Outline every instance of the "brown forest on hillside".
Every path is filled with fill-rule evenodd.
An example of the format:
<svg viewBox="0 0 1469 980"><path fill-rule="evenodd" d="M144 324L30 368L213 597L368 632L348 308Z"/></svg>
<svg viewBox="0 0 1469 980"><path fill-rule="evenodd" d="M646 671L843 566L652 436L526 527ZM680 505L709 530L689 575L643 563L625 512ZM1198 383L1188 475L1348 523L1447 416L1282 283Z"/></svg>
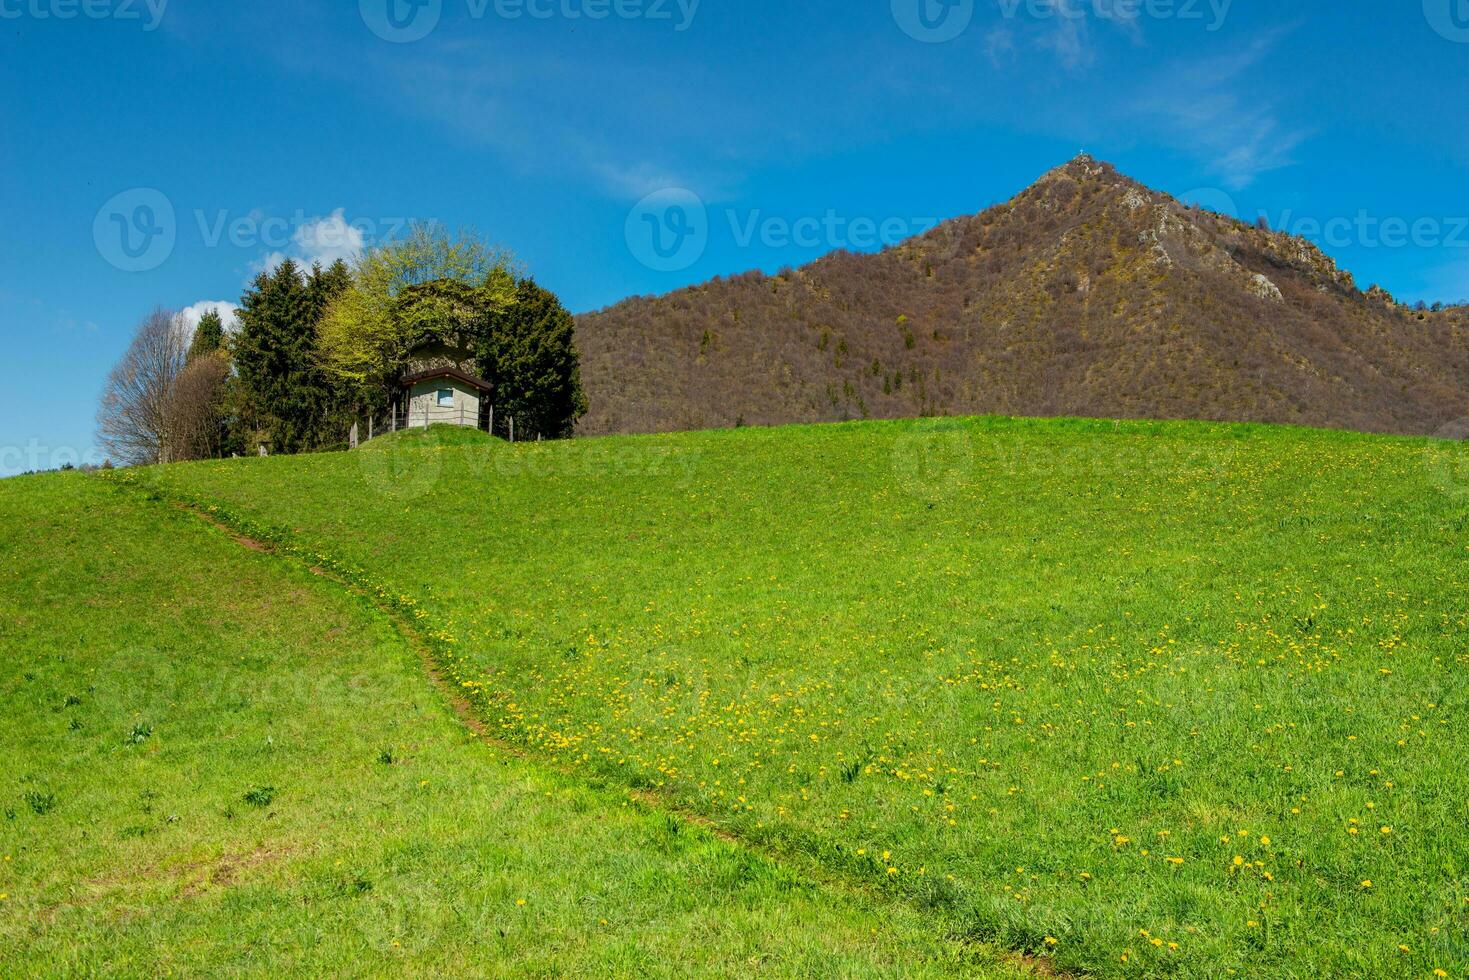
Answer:
<svg viewBox="0 0 1469 980"><path fill-rule="evenodd" d="M577 430L584 434L981 413L1262 421L1404 433L1431 433L1469 413L1469 317L1462 311L1412 312L1378 291L1364 292L1319 249L1305 241L1182 204L1122 176L1106 164L1082 156L1049 173L1009 202L943 224L926 234L876 254L835 253L775 276L754 272L715 280L661 297L638 297L578 318L577 337L590 411Z"/></svg>

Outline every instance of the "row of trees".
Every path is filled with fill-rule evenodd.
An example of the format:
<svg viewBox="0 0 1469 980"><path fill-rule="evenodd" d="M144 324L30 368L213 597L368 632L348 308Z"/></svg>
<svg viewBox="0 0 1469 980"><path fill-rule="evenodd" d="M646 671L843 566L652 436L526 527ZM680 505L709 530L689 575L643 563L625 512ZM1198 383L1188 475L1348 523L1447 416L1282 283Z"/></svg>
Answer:
<svg viewBox="0 0 1469 980"><path fill-rule="evenodd" d="M263 445L276 454L343 448L353 421L385 411L410 355L423 345L439 343L471 352L478 373L495 385L497 408L548 439L568 436L587 407L580 383L573 319L554 294L517 274L513 256L467 233L452 238L439 226L419 225L400 240L366 251L350 266L343 262L307 270L290 260L257 277L242 297L237 327L229 331L217 312L207 312L192 333L178 315L158 309L143 319L131 344L107 380L99 412L99 441L120 463L142 464L255 453Z"/></svg>

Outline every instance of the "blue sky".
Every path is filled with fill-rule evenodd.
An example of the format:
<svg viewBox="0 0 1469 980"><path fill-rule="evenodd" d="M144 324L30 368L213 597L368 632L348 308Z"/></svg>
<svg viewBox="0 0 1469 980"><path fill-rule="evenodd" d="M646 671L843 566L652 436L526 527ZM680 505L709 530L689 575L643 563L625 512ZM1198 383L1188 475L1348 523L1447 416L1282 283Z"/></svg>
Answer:
<svg viewBox="0 0 1469 980"><path fill-rule="evenodd" d="M281 255L328 259L389 235L413 218L471 227L514 250L528 270L578 312L731 272L803 263L835 247L871 248L1006 198L1083 149L1159 189L1310 233L1364 285L1379 281L1403 299L1469 298L1469 0L1404 0L1389 4L1247 0L861 0L806 4L743 0L48 0L0 0L0 219L0 340L0 474L82 458L91 450L96 393L139 318L152 308L237 301L248 278ZM659 253L648 236L692 229L662 225L670 201L702 217L689 249Z"/></svg>

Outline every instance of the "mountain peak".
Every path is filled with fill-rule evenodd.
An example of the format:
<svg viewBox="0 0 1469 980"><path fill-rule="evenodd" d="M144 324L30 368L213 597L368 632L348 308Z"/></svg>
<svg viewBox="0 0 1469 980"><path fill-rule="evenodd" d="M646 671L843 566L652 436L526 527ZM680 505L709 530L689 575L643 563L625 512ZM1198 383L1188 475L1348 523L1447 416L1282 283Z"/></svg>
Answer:
<svg viewBox="0 0 1469 980"><path fill-rule="evenodd" d="M1084 152L1048 172L1013 198L975 215L953 219L880 253L832 252L789 276L746 273L654 298L636 298L577 319L583 378L592 407L580 431L598 433L953 414L1069 415L1263 421L1410 433L1431 433L1449 419L1469 415L1469 319L1409 311L1364 297L1351 278L1309 242L1185 205L1118 172L1113 166Z"/></svg>
<svg viewBox="0 0 1469 980"><path fill-rule="evenodd" d="M1032 186L1042 185L1061 179L1082 183L1090 183L1115 184L1123 182L1137 184L1122 174L1110 163L1098 159L1086 152L1081 152L1075 157L1043 174Z"/></svg>

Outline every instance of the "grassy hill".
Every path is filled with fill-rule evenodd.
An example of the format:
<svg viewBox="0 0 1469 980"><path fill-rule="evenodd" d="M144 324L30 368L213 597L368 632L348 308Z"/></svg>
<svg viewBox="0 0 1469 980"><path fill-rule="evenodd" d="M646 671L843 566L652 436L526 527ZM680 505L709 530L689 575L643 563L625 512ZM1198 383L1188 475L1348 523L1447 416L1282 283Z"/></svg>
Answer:
<svg viewBox="0 0 1469 980"><path fill-rule="evenodd" d="M1469 320L1463 312L1410 313L1379 291L1364 291L1311 242L1187 205L1134 181L1086 155L1051 171L1011 200L948 222L878 254L833 253L798 269L722 277L659 297L636 297L578 318L577 339L591 412L579 425L584 434L980 413L1274 422L1425 435L1469 414Z"/></svg>
<svg viewBox="0 0 1469 980"><path fill-rule="evenodd" d="M1465 725L1469 463L1460 444L1262 426L973 419L723 431L520 446L453 444L433 432L349 455L188 465L137 473L132 480L202 504L373 592L394 613L422 623L447 674L465 689L496 737L583 778L629 787L707 819L765 853L815 861L834 875L905 899L935 930L1049 957L1058 967L1102 975L1424 976L1469 970L1469 852Z"/></svg>
<svg viewBox="0 0 1469 980"><path fill-rule="evenodd" d="M72 474L0 480L0 674L3 775L0 786L0 964L5 975L655 975L1012 975L1002 956L930 932L918 912L862 889L826 887L699 827L636 804L609 782L566 776L472 737L429 683L419 656L385 617L332 583L270 555L250 551L178 508Z"/></svg>

